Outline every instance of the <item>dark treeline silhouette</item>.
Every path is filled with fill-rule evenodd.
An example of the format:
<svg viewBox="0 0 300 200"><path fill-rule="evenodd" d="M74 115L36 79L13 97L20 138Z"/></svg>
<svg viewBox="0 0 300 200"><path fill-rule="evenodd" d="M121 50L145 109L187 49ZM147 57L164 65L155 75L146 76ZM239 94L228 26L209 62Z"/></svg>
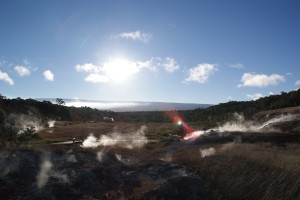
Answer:
<svg viewBox="0 0 300 200"><path fill-rule="evenodd" d="M17 114L33 115L42 119L48 120L50 119L55 120L84 122L89 121L102 121L104 117L116 117L116 113L111 111L94 109L87 107L82 107L78 108L74 107L69 107L65 106L61 103L57 104L54 104L49 101L42 101L42 102L32 99L23 99L19 98L13 99L8 99L1 95L0 102L0 122L8 115L12 113Z"/></svg>
<svg viewBox="0 0 300 200"><path fill-rule="evenodd" d="M27 99L25 100L20 98L12 99L8 99L4 96L0 94L0 122L10 113L32 114L47 119L70 121L86 122L87 121L103 121L103 117L113 117L116 121L133 122L143 122L166 123L171 122L171 116L177 115L187 122L193 122L200 123L206 127L213 126L217 123L229 120L233 118L233 113L243 114L246 119L250 119L255 113L266 110L270 110L288 107L300 106L300 88L299 90L288 92L283 92L280 94L261 98L255 101L240 101L242 102L232 101L212 106L204 109L200 108L194 110L178 111L155 111L133 112L118 112L106 111L84 107L79 108L73 107L68 107L63 104L54 104L49 101L42 101L42 102L32 99Z"/></svg>
<svg viewBox="0 0 300 200"><path fill-rule="evenodd" d="M179 111L177 112L180 117L187 122L196 122L200 123L205 127L211 127L216 125L216 123L220 123L232 119L235 112L244 115L245 119L250 119L255 113L266 110L271 110L283 108L290 107L300 106L300 88L296 91L292 91L287 93L283 92L277 95L271 95L267 97L264 97L254 101L240 101L242 102L232 101L212 106L204 109L200 108L193 110ZM175 114L173 113L177 111L169 111L163 112L154 111L150 112L128 112L118 113L120 120L131 122L170 122L171 120L169 116Z"/></svg>
<svg viewBox="0 0 300 200"><path fill-rule="evenodd" d="M19 98L13 99L8 99L4 96L0 94L0 147L10 146L11 147L18 146L27 142L32 139L37 138L36 130L34 126L27 124L25 130L24 127L20 126L18 118L19 116L21 120L37 121L43 126L46 127L48 126L48 121L51 120L72 121L75 122L99 121L103 121L105 117L109 117L116 118L116 113L109 111L103 111L86 107L77 108L64 106L64 101L61 99L57 99L57 104L53 104L49 101L42 101L42 102L32 99L23 99Z"/></svg>

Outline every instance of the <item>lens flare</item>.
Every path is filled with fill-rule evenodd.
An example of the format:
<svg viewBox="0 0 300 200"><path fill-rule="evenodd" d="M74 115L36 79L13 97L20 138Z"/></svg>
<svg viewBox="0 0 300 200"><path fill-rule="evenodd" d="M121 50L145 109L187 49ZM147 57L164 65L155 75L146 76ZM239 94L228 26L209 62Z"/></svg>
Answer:
<svg viewBox="0 0 300 200"><path fill-rule="evenodd" d="M173 124L175 124L181 128L182 130L183 141L184 140L194 140L198 138L201 135L199 131L197 131L193 128L187 125L182 119L177 111L170 111L165 114L172 120Z"/></svg>

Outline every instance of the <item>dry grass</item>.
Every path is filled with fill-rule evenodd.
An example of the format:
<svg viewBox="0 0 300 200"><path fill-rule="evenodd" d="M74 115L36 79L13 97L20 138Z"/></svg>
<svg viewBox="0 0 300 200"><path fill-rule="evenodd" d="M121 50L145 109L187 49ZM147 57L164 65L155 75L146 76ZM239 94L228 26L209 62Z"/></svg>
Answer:
<svg viewBox="0 0 300 200"><path fill-rule="evenodd" d="M199 176L205 180L205 184L206 192L210 194L213 199L300 199L300 143L286 143L282 146L276 146L274 142L256 141L252 144L242 143L213 143L181 144L178 142L171 143L174 139L168 134L174 130L172 124L159 124L151 123L147 124L147 137L150 139L155 139L159 142L147 144L144 148L130 150L118 147L102 148L93 149L93 151L107 151L127 157L132 157L137 158L138 162L149 161L158 159L176 163L191 167ZM92 132L97 136L98 135L116 131L126 133L139 129L143 124L139 123L91 123L77 124L61 123L52 129L53 133L44 132L40 134L41 138L48 141L61 140L68 140L74 137L80 137L84 138ZM204 158L201 157L200 149L206 149L211 147L215 149L215 154ZM286 137L291 137L287 134ZM269 137L271 139L276 137Z"/></svg>
<svg viewBox="0 0 300 200"><path fill-rule="evenodd" d="M207 191L212 195L213 199L300 199L300 144L292 144L282 148L268 144L231 144L229 145L215 145L216 154L212 156L203 158L195 150L189 149L174 156L174 161L192 167L197 171L199 175L205 179ZM200 148L202 149L207 148L207 146ZM186 152L189 156L185 155Z"/></svg>

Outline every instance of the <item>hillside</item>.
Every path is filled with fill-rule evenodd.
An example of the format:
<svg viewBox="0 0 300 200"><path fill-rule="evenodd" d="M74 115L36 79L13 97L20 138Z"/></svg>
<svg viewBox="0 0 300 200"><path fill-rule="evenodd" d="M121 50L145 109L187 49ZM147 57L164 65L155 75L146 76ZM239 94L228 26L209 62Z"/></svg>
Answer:
<svg viewBox="0 0 300 200"><path fill-rule="evenodd" d="M287 93L283 92L278 95L272 95L267 97L261 98L255 101L240 101L242 102L232 101L216 105L203 109L200 108L192 110L178 111L178 114L187 122L192 122L201 123L205 127L211 127L216 126L217 123L221 123L232 119L234 113L238 113L243 115L247 119L252 119L253 115L256 113L267 110L271 110L283 108L299 106L300 104L300 88L296 91L292 91ZM168 116L170 112L160 112L154 111L152 112L130 112L118 113L119 117L124 121L139 122L169 122L170 120Z"/></svg>
<svg viewBox="0 0 300 200"><path fill-rule="evenodd" d="M33 99L27 99L25 100L20 98L12 99L7 99L1 95L0 104L0 120L3 121L8 115L12 113L29 114L47 120L51 119L54 120L77 121L102 121L104 116L111 117L118 121L133 122L155 122L159 123L171 121L169 117L170 113L176 112L187 122L201 123L205 127L211 127L216 125L216 123L220 123L232 119L234 113L242 114L247 119L252 119L254 114L263 111L299 106L300 104L300 89L293 91L287 93L283 92L278 95L273 95L259 99L255 101L245 101L241 102L233 101L212 106L205 108L198 108L193 110L165 111L150 111L128 112L115 112L107 110L102 110L86 107L70 107L62 105L58 105L46 100L42 101L38 101Z"/></svg>

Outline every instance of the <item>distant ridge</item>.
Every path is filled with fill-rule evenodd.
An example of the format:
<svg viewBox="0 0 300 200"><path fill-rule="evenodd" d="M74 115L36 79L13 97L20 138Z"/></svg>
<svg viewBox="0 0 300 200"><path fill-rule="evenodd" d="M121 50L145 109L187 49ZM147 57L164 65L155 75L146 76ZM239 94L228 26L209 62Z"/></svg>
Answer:
<svg viewBox="0 0 300 200"><path fill-rule="evenodd" d="M138 111L156 111L179 110L193 110L197 108L206 108L212 105L208 104L204 104L188 103L183 103L161 102L152 102L130 101L107 101L93 100L71 99L63 99L67 105L65 106L83 107L85 106L102 110L109 110L117 112ZM49 101L53 103L57 103L55 98L38 98L35 100L42 101Z"/></svg>

